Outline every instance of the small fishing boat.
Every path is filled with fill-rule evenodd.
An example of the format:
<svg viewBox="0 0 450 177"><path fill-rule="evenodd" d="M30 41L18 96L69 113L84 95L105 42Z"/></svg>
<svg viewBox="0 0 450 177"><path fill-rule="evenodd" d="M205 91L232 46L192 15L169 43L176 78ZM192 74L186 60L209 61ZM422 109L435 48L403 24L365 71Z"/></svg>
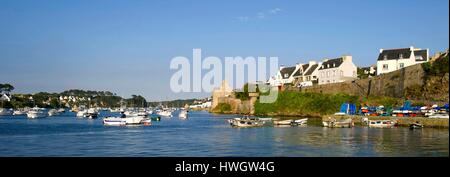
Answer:
<svg viewBox="0 0 450 177"><path fill-rule="evenodd" d="M294 126L305 125L307 124L308 118L303 118L305 119L300 119L292 121L291 124L292 125Z"/></svg>
<svg viewBox="0 0 450 177"><path fill-rule="evenodd" d="M294 121L291 119L287 120L274 120L273 123L275 125L292 125L290 124Z"/></svg>
<svg viewBox="0 0 450 177"><path fill-rule="evenodd" d="M77 112L76 117L81 117L79 118L86 117L87 113L87 110L81 110Z"/></svg>
<svg viewBox="0 0 450 177"><path fill-rule="evenodd" d="M0 109L0 116L8 116L13 115L13 111L11 109L1 108Z"/></svg>
<svg viewBox="0 0 450 177"><path fill-rule="evenodd" d="M26 115L26 111L20 110L14 110L13 114L11 114L15 116Z"/></svg>
<svg viewBox="0 0 450 177"><path fill-rule="evenodd" d="M328 121L324 121L322 122L324 127L337 128L350 128L354 126L354 123L352 119L351 118L339 121L338 121L335 119L329 118L329 120Z"/></svg>
<svg viewBox="0 0 450 177"><path fill-rule="evenodd" d="M164 110L157 113L157 114L164 117L172 117L172 112L168 110Z"/></svg>
<svg viewBox="0 0 450 177"><path fill-rule="evenodd" d="M264 121L269 122L273 120L273 118L267 117L261 118L261 117L258 119Z"/></svg>
<svg viewBox="0 0 450 177"><path fill-rule="evenodd" d="M370 128L391 128L395 126L395 122L394 122L390 120L369 120L369 124L368 122Z"/></svg>
<svg viewBox="0 0 450 177"><path fill-rule="evenodd" d="M27 117L33 119L38 118L42 118L47 117L48 114L43 111L43 109L37 108L33 108L27 112Z"/></svg>
<svg viewBox="0 0 450 177"><path fill-rule="evenodd" d="M180 110L179 117L179 118L183 119L187 119L188 115L188 111L184 110L182 110L181 112Z"/></svg>
<svg viewBox="0 0 450 177"><path fill-rule="evenodd" d="M90 109L89 108L84 116L85 117L91 119L95 119L97 118L99 113L98 113L97 109L91 108Z"/></svg>
<svg viewBox="0 0 450 177"><path fill-rule="evenodd" d="M308 120L306 117L305 119L301 119L293 120L295 119L281 120L274 120L273 123L274 125L278 126L282 125L281 126L285 125L296 126L303 125L307 124L307 120Z"/></svg>
<svg viewBox="0 0 450 177"><path fill-rule="evenodd" d="M415 123L410 124L409 128L410 126L410 129L420 129L424 127L423 125L417 122Z"/></svg>
<svg viewBox="0 0 450 177"><path fill-rule="evenodd" d="M59 112L55 109L50 109L48 112L48 116L54 116L59 114Z"/></svg>
<svg viewBox="0 0 450 177"><path fill-rule="evenodd" d="M258 119L260 118L251 118L247 116L242 117L244 118L239 118L229 119L228 122L229 122L231 126L236 127L241 127L245 128L250 127L260 127L264 126L265 122L260 120Z"/></svg>

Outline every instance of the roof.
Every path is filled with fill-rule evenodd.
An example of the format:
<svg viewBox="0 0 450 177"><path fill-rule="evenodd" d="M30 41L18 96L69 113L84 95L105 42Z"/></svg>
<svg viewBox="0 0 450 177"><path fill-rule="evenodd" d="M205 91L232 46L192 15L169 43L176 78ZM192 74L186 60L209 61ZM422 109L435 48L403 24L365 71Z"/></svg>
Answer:
<svg viewBox="0 0 450 177"><path fill-rule="evenodd" d="M302 74L302 72L299 68L294 74L293 76L301 76Z"/></svg>
<svg viewBox="0 0 450 177"><path fill-rule="evenodd" d="M342 58L337 58L328 60L324 62L323 63L320 69L319 67L319 70L334 68L336 68L340 66L343 62L343 58L341 57Z"/></svg>
<svg viewBox="0 0 450 177"><path fill-rule="evenodd" d="M385 60L385 55L387 60L395 60L400 58L400 54L402 54L404 59L406 59L410 58L411 53L411 49L409 48L402 48L400 49L396 49L384 50L379 54L378 61L383 60Z"/></svg>
<svg viewBox="0 0 450 177"><path fill-rule="evenodd" d="M281 68L280 72L283 79L286 79L290 77L294 71L295 71L296 67L287 67L282 69ZM285 77L285 74L288 74L288 77Z"/></svg>
<svg viewBox="0 0 450 177"><path fill-rule="evenodd" d="M309 66L309 64L306 64L302 65L302 67L303 71L307 71L306 70Z"/></svg>
<svg viewBox="0 0 450 177"><path fill-rule="evenodd" d="M309 69L304 75L310 75L316 70L319 65L317 64L313 64L315 65L312 65Z"/></svg>
<svg viewBox="0 0 450 177"><path fill-rule="evenodd" d="M427 59L427 50L417 50L419 51L414 51L414 54L416 58L416 61L426 61ZM417 59L418 56L420 56L423 58L421 59Z"/></svg>

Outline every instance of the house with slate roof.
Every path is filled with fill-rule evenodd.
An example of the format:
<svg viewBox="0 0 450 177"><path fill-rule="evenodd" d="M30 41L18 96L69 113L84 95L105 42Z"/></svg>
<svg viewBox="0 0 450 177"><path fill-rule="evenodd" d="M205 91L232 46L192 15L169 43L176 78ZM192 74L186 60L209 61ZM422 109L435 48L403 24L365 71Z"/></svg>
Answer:
<svg viewBox="0 0 450 177"><path fill-rule="evenodd" d="M318 83L318 70L322 64L321 62L318 63L314 61L310 61L308 64L304 64L307 65L307 66L303 73L302 78L299 84L300 87L303 87L312 86Z"/></svg>
<svg viewBox="0 0 450 177"><path fill-rule="evenodd" d="M425 49L415 48L412 46L408 48L392 49L380 49L380 53L377 60L377 75L394 71L413 65L429 61L429 49Z"/></svg>
<svg viewBox="0 0 450 177"><path fill-rule="evenodd" d="M331 59L324 60L321 66L319 67L318 72L318 79L319 85L334 83L338 83L353 80L357 78L357 69L356 65L352 62L352 56L346 55L343 56L339 58Z"/></svg>

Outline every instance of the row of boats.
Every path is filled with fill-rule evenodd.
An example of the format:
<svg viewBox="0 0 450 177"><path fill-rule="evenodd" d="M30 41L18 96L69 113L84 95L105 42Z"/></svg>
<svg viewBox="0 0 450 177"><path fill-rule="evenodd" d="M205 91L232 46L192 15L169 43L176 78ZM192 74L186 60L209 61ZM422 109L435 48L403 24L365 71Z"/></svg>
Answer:
<svg viewBox="0 0 450 177"><path fill-rule="evenodd" d="M168 110L165 110L161 111L157 111L156 115L160 115L158 116L150 116L149 112L142 112L144 111L138 112L129 111L121 112L121 117L107 117L103 118L103 124L105 125L112 126L116 126L137 125L152 125L152 121L159 121L161 120L161 116L169 118L172 117L172 112L166 111ZM181 110L179 113L179 118L182 119L187 119L188 117L188 111L186 110Z"/></svg>
<svg viewBox="0 0 450 177"><path fill-rule="evenodd" d="M399 125L397 121L393 120L370 120L367 118L363 118L361 122L371 128L391 128L396 127ZM355 126L354 120L350 118L341 120L337 120L334 118L330 118L329 116L328 120L322 122L324 127L337 128L350 128ZM409 125L410 129L416 129L423 128L424 126L418 122L415 122Z"/></svg>
<svg viewBox="0 0 450 177"><path fill-rule="evenodd" d="M29 118L33 119L37 118L41 118L55 116L65 112L65 109L61 108L62 109L49 109L49 110L42 108L35 107L33 108L27 108L14 110L10 109L0 108L0 116L21 116L25 115Z"/></svg>
<svg viewBox="0 0 450 177"><path fill-rule="evenodd" d="M244 116L241 118L235 118L229 119L227 120L229 124L233 127L261 127L266 125L271 122L273 125L278 126L295 126L306 125L308 120L307 118L303 119L299 119L279 120L274 120L271 118L262 118L254 117Z"/></svg>
<svg viewBox="0 0 450 177"><path fill-rule="evenodd" d="M173 113L176 109L160 109L153 110L141 108L139 109L132 108L126 109L108 109L91 108L87 109L74 109L69 111L75 112L77 118L83 118L94 119L98 118L101 110L113 112L120 112L120 116L116 117L104 117L103 120L104 125L135 125L139 124L146 125L151 125L151 121L160 121L161 117L165 117L169 118L173 117ZM15 110L11 109L0 108L0 116L22 116L26 115L28 118L33 119L42 118L60 115L60 114L65 112L66 110L62 108L60 109L49 109L34 107L36 108L29 108L19 109ZM178 115L179 115L180 119L188 119L188 110L181 109Z"/></svg>

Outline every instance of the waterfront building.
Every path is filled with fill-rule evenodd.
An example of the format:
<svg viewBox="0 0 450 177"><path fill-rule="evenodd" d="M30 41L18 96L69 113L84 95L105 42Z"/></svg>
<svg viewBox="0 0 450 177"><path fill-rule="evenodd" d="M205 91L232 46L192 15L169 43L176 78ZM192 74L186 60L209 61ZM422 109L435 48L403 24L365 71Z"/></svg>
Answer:
<svg viewBox="0 0 450 177"><path fill-rule="evenodd" d="M324 60L322 64L318 70L318 79L319 85L334 83L338 83L353 80L357 78L357 69L356 65L352 62L352 56L348 55L341 56L343 57L332 59L328 59Z"/></svg>
<svg viewBox="0 0 450 177"><path fill-rule="evenodd" d="M301 87L305 87L312 86L316 84L317 84L318 78L318 70L322 64L321 62L318 63L314 61L310 61L309 63L304 65L304 66L308 66L303 68L305 68L301 78L298 85Z"/></svg>
<svg viewBox="0 0 450 177"><path fill-rule="evenodd" d="M429 49L425 49L415 48L412 46L408 48L392 49L380 49L380 53L377 60L377 75L394 71L413 65L426 62L429 60Z"/></svg>
<svg viewBox="0 0 450 177"><path fill-rule="evenodd" d="M11 95L10 95L6 93L2 93L0 97L0 101L5 101L10 102L11 100Z"/></svg>

